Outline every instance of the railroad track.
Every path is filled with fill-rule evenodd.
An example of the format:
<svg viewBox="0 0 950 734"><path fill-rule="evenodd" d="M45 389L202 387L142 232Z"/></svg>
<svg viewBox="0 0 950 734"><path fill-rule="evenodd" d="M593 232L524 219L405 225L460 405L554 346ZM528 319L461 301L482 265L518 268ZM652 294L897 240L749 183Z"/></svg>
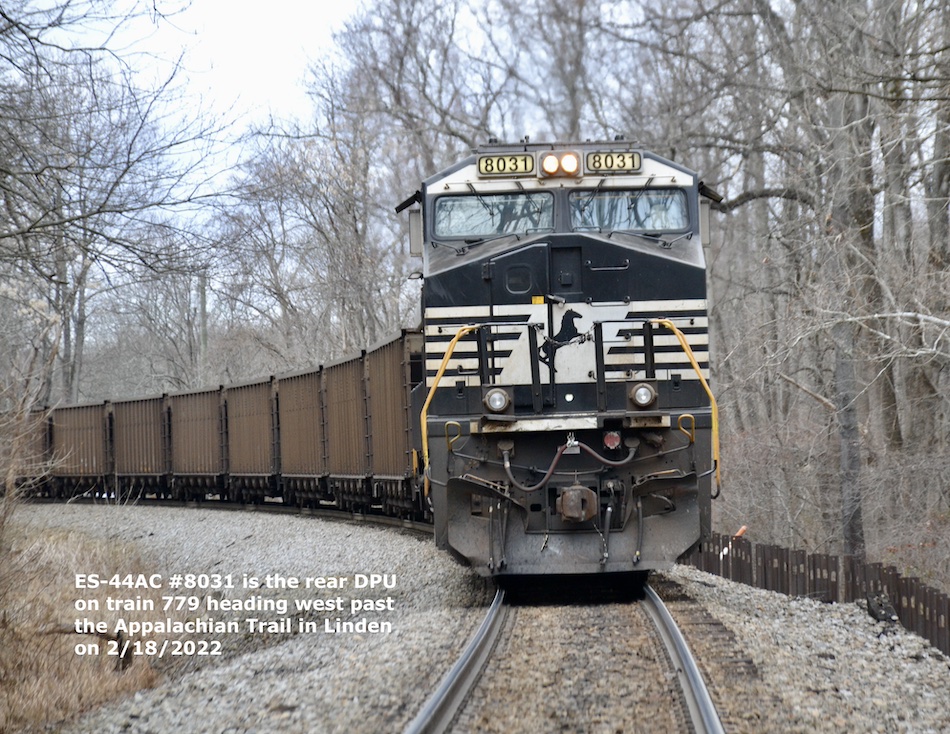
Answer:
<svg viewBox="0 0 950 734"><path fill-rule="evenodd" d="M451 731L487 731L486 723L497 727L496 731L542 730L553 725L582 726L591 730L616 730L622 719L639 718L639 725L648 720L652 731L682 731L684 726L699 734L721 734L723 728L704 681L680 631L658 595L648 586L639 604L613 604L589 606L512 607L505 603L503 591L498 592L482 623L461 656L405 733L424 734ZM560 627L548 626L554 618L569 626L574 637L565 644L557 640ZM536 654L538 645L554 648L552 669ZM682 702L681 716L669 706L671 695ZM609 698L586 710L577 703L602 699ZM548 699L543 702L529 700L533 694ZM588 660L602 665L583 665ZM577 640L586 634L591 641ZM496 645L503 649L493 656Z"/></svg>
<svg viewBox="0 0 950 734"><path fill-rule="evenodd" d="M505 592L499 588L484 619L456 663L445 676L437 689L417 716L405 730L405 734L427 734L447 731L483 672L499 635L507 620L509 608L504 602Z"/></svg>
<svg viewBox="0 0 950 734"><path fill-rule="evenodd" d="M656 637L667 660L665 673L654 675L659 680L677 680L675 695L682 703L687 726L698 734L719 734L723 728L700 671L678 627L660 597L647 584L644 597L635 605L605 605L618 623L616 636L631 638L633 626L625 618L632 607L641 610L640 617L648 618L653 626L644 634ZM514 624L509 624L514 608L506 603L504 591L499 590L479 627L460 657L423 708L406 730L406 734L424 734L450 731L459 721L492 657L492 651L506 630L509 638L514 636ZM189 507L223 510L238 510L301 515L333 520L384 525L418 533L430 534L433 530L429 524L377 515L367 515L326 508L301 508L274 503L250 504L147 499L140 503L146 506ZM107 503L101 499L78 497L71 501L78 503ZM587 610L588 615L601 606L585 607L571 606L564 609ZM684 722L678 721L670 731L679 731ZM556 682L542 683L542 688L555 688ZM622 678L629 672L620 668L615 672ZM596 664L588 667L595 676L599 673ZM615 651L605 653L605 658L617 658ZM609 678L613 671L605 671L600 674ZM670 701L668 693L657 700ZM532 655L523 655L521 659L531 661ZM491 697L497 704L497 693ZM41 503L50 500L32 500Z"/></svg>
<svg viewBox="0 0 950 734"><path fill-rule="evenodd" d="M722 734L724 730L702 674L678 626L662 601L653 589L647 584L643 603L647 612L651 616L677 674L683 696L694 730L698 734Z"/></svg>

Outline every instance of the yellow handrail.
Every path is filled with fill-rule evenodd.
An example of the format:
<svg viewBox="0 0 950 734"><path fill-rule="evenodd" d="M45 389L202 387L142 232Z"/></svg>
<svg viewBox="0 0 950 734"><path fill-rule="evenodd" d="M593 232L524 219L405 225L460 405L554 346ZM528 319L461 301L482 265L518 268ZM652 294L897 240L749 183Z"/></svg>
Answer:
<svg viewBox="0 0 950 734"><path fill-rule="evenodd" d="M713 453L717 491L721 491L720 456L719 426L718 405L684 334L668 319L655 319L650 322L664 327L672 331L677 338L699 379L710 401L711 407Z"/></svg>
<svg viewBox="0 0 950 734"><path fill-rule="evenodd" d="M467 334L480 328L480 325L468 325L460 328L448 345L440 366L434 378L433 383L429 390L420 414L423 457L424 489L424 496L428 498L430 488L429 471L430 463L429 458L428 439L427 416L429 407L450 359L459 340Z"/></svg>

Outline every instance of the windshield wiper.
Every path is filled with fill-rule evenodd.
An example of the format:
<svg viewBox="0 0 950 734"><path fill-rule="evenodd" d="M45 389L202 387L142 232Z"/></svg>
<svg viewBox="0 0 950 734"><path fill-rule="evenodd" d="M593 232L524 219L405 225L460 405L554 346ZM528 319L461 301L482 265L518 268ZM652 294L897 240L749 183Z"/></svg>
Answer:
<svg viewBox="0 0 950 734"><path fill-rule="evenodd" d="M435 240L431 240L432 247L444 247L453 250L458 255L462 255L467 251L467 247L457 247L449 243Z"/></svg>
<svg viewBox="0 0 950 734"><path fill-rule="evenodd" d="M627 205L628 212L633 211L633 217L641 224L643 223L638 220L641 219L637 216L636 205L644 192L647 188L651 184L655 177L651 176L647 181L637 192Z"/></svg>
<svg viewBox="0 0 950 734"><path fill-rule="evenodd" d="M590 205L594 197L600 190L606 181L606 177L603 177L589 194L582 200L578 204L578 210L582 220L587 209ZM601 231L600 225L585 225L581 224L576 226L572 227L572 231L577 231L595 229Z"/></svg>
<svg viewBox="0 0 950 734"><path fill-rule="evenodd" d="M606 234L607 239L614 234L621 234L650 240L659 244L665 249L671 248L673 244L684 239L691 239L694 232L687 232L668 240L662 235L651 234L644 232L639 232L627 230L614 230Z"/></svg>
<svg viewBox="0 0 950 734"><path fill-rule="evenodd" d="M466 245L471 246L482 244L487 242L509 237L513 237L517 240L520 241L521 236L515 232L508 232L495 235L472 238L466 238L464 241Z"/></svg>
<svg viewBox="0 0 950 734"><path fill-rule="evenodd" d="M468 187L480 205L484 208L488 215L489 219L493 222L495 217L496 211L483 197L475 188L472 183L468 183Z"/></svg>
<svg viewBox="0 0 950 734"><path fill-rule="evenodd" d="M554 232L554 227L532 227L516 232L507 232L495 235L489 235L464 239L465 244L469 246L479 245L485 243L509 237L513 237L518 241L527 236L547 232Z"/></svg>
<svg viewBox="0 0 950 734"><path fill-rule="evenodd" d="M431 243L433 247L443 247L452 250L458 256L465 255L471 247L482 244L487 242L509 237L513 237L517 240L520 240L520 236L516 233L503 233L503 234L478 238L467 238L463 240L464 246L459 246L447 242L432 240Z"/></svg>

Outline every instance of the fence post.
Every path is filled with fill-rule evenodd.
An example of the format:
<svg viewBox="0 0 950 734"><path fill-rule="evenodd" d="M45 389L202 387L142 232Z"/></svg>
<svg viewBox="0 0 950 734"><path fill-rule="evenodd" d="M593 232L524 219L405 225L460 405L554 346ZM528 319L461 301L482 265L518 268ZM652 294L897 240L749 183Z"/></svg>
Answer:
<svg viewBox="0 0 950 734"><path fill-rule="evenodd" d="M881 573L881 587L883 592L887 594L889 600L896 609L896 604L899 594L899 583L900 575L895 566L887 566L882 568Z"/></svg>
<svg viewBox="0 0 950 734"><path fill-rule="evenodd" d="M792 566L791 559L791 550L783 547L775 549L778 563L777 565L779 586L776 590L787 595L791 595L791 570Z"/></svg>
<svg viewBox="0 0 950 734"><path fill-rule="evenodd" d="M944 654L950 655L950 629L948 629L948 617L950 617L950 598L946 593L940 592L937 596L935 607L936 643L936 647L941 650Z"/></svg>
<svg viewBox="0 0 950 734"><path fill-rule="evenodd" d="M938 590L931 586L926 586L926 608L925 615L927 638L933 646L937 647L938 633L936 622L936 617L938 594Z"/></svg>
<svg viewBox="0 0 950 734"><path fill-rule="evenodd" d="M843 601L848 602L852 602L861 598L861 580L864 576L864 568L854 556L842 556L842 561L844 568L844 596Z"/></svg>
<svg viewBox="0 0 950 734"><path fill-rule="evenodd" d="M763 588L777 593L788 594L788 550L774 545L769 545L762 548L765 573L762 584Z"/></svg>
<svg viewBox="0 0 950 734"><path fill-rule="evenodd" d="M841 597L840 590L840 559L836 554L827 556L828 562L829 584L828 588L830 597L828 601L834 603L839 603Z"/></svg>
<svg viewBox="0 0 950 734"><path fill-rule="evenodd" d="M864 595L880 594L883 586L882 577L883 566L879 563L869 563L865 565L864 591Z"/></svg>
<svg viewBox="0 0 950 734"><path fill-rule="evenodd" d="M807 560L809 585L808 590L809 597L828 603L837 601L837 558L829 555L816 553L809 556Z"/></svg>
<svg viewBox="0 0 950 734"><path fill-rule="evenodd" d="M808 590L807 557L806 551L802 550L792 550L790 554L791 568L789 594L792 596L797 596L802 597L807 596Z"/></svg>
<svg viewBox="0 0 950 734"><path fill-rule="evenodd" d="M919 582L916 595L917 606L916 631L919 636L929 640L928 618L930 587Z"/></svg>
<svg viewBox="0 0 950 734"><path fill-rule="evenodd" d="M809 593L811 597L826 603L837 601L837 573L836 568L832 568L832 556L828 554L817 553L810 556L809 561L809 578L810 582Z"/></svg>
<svg viewBox="0 0 950 734"><path fill-rule="evenodd" d="M722 576L722 565L721 550L722 546L720 534L716 533L712 537L710 541L709 552L707 556L707 562L709 565L708 571L718 576Z"/></svg>
<svg viewBox="0 0 950 734"><path fill-rule="evenodd" d="M737 581L746 585L753 586L753 580L752 545L750 541L742 537L734 537L730 540L731 550L730 555L734 555L733 562L733 580Z"/></svg>
<svg viewBox="0 0 950 734"><path fill-rule="evenodd" d="M897 612L902 625L909 630L914 630L916 627L915 619L916 615L916 583L918 581L914 578L900 577L898 581L900 603L897 607Z"/></svg>

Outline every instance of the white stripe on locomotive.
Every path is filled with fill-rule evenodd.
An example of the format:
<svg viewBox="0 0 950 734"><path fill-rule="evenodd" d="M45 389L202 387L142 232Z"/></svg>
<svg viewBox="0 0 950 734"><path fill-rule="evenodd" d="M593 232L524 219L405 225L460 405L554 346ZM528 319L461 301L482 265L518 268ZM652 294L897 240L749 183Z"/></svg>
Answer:
<svg viewBox="0 0 950 734"><path fill-rule="evenodd" d="M667 318L684 332L704 375L708 379L708 320L703 299L621 303L565 303L554 306L551 332L558 335L564 317L570 310L579 316L574 320L578 336L562 344L552 344L545 351L543 335L538 338L539 352L545 362L552 361L558 383L592 382L591 368L594 363L593 325L596 320L602 325L607 380L624 380L643 376L644 365L642 323L648 319ZM513 304L509 305L431 308L426 311L426 361L427 381L430 385L444 357L446 345L462 326L477 323L506 322L492 327L494 353L493 374L496 384L525 385L531 382L527 332L528 324L547 323L547 304ZM698 379L676 338L661 328L656 328L653 338L656 379L668 379L676 373L685 381ZM445 377L478 386L478 344L473 335L459 342L448 365ZM541 364L541 379L547 383L549 364Z"/></svg>

